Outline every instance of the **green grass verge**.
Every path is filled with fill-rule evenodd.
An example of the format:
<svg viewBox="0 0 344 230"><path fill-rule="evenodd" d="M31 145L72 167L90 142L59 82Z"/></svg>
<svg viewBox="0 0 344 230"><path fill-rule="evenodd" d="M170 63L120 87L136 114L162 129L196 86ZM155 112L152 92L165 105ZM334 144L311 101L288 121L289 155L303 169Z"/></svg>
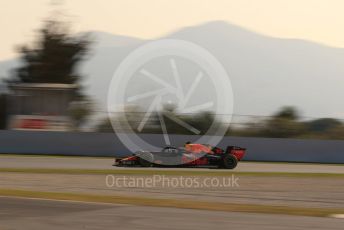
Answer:
<svg viewBox="0 0 344 230"><path fill-rule="evenodd" d="M217 211L238 212L256 213L275 214L281 214L303 216L325 217L337 213L344 213L344 209L314 208L292 207L282 206L247 204L221 203L217 202L197 201L193 200L169 199L122 196L114 196L94 195L86 194L64 193L55 192L35 191L8 189L0 189L0 195L3 196L17 197L32 198L38 198L60 200L94 202L104 203L123 204L146 206L179 208L205 210Z"/></svg>
<svg viewBox="0 0 344 230"><path fill-rule="evenodd" d="M213 170L202 171L196 170L178 170L168 169L164 170L156 169L151 169L153 168L147 170L143 169L109 169L105 170L95 169L60 169L28 168L0 168L0 172L7 173L24 173L47 174L75 174L86 175L84 174L93 175L106 175L110 174L115 175L148 175L146 176L155 175L178 176L230 176L234 174L240 176L244 176L277 177L318 177L344 178L344 174L326 173L299 173L277 172L239 172L231 170L225 171L221 170L221 171L215 169Z"/></svg>

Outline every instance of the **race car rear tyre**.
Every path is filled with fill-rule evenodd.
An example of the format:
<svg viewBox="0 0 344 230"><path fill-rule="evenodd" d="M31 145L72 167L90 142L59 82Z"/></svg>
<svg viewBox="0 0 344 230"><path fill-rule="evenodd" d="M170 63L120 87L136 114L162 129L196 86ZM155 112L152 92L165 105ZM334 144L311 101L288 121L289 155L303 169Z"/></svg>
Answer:
<svg viewBox="0 0 344 230"><path fill-rule="evenodd" d="M226 169L233 169L237 166L238 162L238 160L235 156L231 154L226 154L228 155L224 156L223 161L221 166Z"/></svg>
<svg viewBox="0 0 344 230"><path fill-rule="evenodd" d="M139 160L139 164L143 167L150 167L152 166L154 161L154 157L152 153L148 152L140 152L142 153L138 154Z"/></svg>

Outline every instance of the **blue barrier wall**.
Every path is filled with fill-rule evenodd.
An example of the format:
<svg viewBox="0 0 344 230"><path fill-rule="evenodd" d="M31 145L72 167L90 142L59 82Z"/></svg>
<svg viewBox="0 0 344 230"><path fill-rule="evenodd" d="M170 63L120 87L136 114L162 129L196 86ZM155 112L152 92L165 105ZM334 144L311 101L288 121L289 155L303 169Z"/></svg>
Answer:
<svg viewBox="0 0 344 230"><path fill-rule="evenodd" d="M97 156L122 156L131 153L121 142L115 134L109 133L91 133L57 132L15 131L0 131L0 153L31 154L48 154L74 155ZM273 138L259 138L237 137L224 137L219 145L220 147L224 147L228 145L235 145L247 148L247 154L244 159L255 161L278 161L301 162L341 163L344 163L344 141L312 140L285 139ZM179 135L169 135L172 143L176 146L181 146L187 141L197 140L197 136ZM139 134L142 138L148 140L155 145L163 147L163 143L162 135L156 134Z"/></svg>

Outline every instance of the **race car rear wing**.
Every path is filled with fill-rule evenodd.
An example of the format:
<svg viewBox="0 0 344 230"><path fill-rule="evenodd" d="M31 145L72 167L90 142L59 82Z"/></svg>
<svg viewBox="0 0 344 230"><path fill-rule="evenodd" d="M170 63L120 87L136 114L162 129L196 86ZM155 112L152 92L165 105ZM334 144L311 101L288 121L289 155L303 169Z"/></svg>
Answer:
<svg viewBox="0 0 344 230"><path fill-rule="evenodd" d="M240 161L244 156L246 152L246 148L242 148L237 146L228 146L226 150L227 151L225 152L233 155Z"/></svg>

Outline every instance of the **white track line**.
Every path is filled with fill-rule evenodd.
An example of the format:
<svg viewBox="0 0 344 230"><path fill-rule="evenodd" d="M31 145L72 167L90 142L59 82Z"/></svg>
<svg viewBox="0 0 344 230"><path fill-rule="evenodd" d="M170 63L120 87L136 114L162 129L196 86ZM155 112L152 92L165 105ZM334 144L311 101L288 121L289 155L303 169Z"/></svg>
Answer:
<svg viewBox="0 0 344 230"><path fill-rule="evenodd" d="M331 214L329 217L341 219L344 219L344 214Z"/></svg>

